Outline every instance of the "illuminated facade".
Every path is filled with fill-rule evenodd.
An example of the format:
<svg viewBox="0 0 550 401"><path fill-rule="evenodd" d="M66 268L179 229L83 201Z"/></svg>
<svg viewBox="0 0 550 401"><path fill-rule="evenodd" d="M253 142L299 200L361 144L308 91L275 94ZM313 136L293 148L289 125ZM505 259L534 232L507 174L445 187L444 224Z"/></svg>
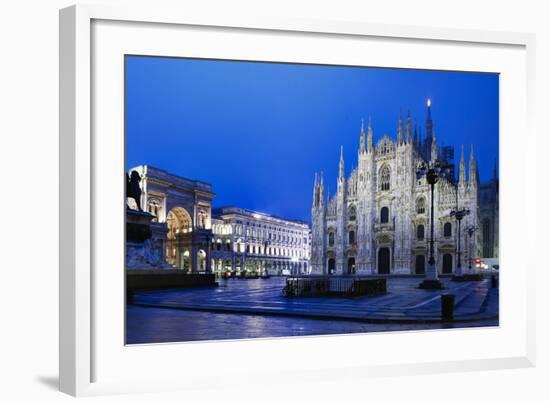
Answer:
<svg viewBox="0 0 550 401"><path fill-rule="evenodd" d="M226 207L213 210L212 229L214 235L212 249L212 259L213 270L217 272L247 272L257 274L307 274L311 271L309 265L310 253L310 230L308 225L302 222L283 219L264 213L249 210L237 207Z"/></svg>
<svg viewBox="0 0 550 401"><path fill-rule="evenodd" d="M151 226L153 234L153 240L162 250L162 254L168 264L174 267L192 272L211 272L210 250L212 237L211 222L211 205L214 194L210 184L178 176L148 165L134 167L130 172L137 171L141 177L140 186L142 191L141 198L141 204L144 210L154 216Z"/></svg>
<svg viewBox="0 0 550 401"><path fill-rule="evenodd" d="M366 132L362 124L359 138L358 163L349 176L345 177L343 150L341 150L336 194L325 194L323 175L315 177L312 211L312 257L311 262L313 273L324 274L421 274L426 272L430 229L430 188L424 176L419 181L416 177L417 167L421 161L434 161L440 158L431 116L431 106L428 102L425 140L421 139L416 129L412 132L410 115L406 118L405 127L400 116L397 126L397 134L395 140L384 134L375 146L370 119ZM468 178L466 174L466 166L463 147L459 167L458 182L444 175L435 186L434 224L435 252L436 264L440 273L454 273L457 260L457 235L461 234L462 250L461 254L462 266L467 266L468 252L479 254L479 238L476 234L470 242L465 232L458 233L456 220L449 216L453 209L467 207L471 213L462 220L462 227L471 224L478 226L478 180L473 145L470 151Z"/></svg>
<svg viewBox="0 0 550 401"><path fill-rule="evenodd" d="M310 230L307 224L295 221L287 220L267 214L236 207L228 207L212 210L212 201L215 195L210 184L178 176L148 165L134 167L129 172L135 171L139 173L143 209L154 216L151 226L153 234L152 241L164 260L172 267L192 272L247 272L253 274L281 274L285 273L304 274L309 273L310 245Z"/></svg>

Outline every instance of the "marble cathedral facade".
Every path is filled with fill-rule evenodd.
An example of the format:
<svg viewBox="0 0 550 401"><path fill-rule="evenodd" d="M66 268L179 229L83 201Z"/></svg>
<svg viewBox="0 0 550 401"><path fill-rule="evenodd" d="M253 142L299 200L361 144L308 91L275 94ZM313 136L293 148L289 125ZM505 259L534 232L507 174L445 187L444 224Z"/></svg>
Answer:
<svg viewBox="0 0 550 401"><path fill-rule="evenodd" d="M362 122L360 131L357 167L346 178L343 153L341 148L336 194L325 194L324 176L316 174L313 192L312 219L312 253L310 262L313 274L423 274L427 268L430 227L430 188L425 177L417 180L416 173L420 161L431 162L440 157L431 115L431 105L428 100L425 140L418 137L416 126L412 133L410 112L404 125L401 116L398 122L396 140L385 134L377 143L373 145L373 131L370 119L366 131ZM434 231L436 264L440 273L454 273L457 262L457 235L461 235L462 250L460 254L463 266L467 266L470 255L479 254L479 241L477 233L470 239L463 229L459 234L456 220L449 216L452 210L465 207L471 211L462 222L462 228L470 224L478 226L478 180L473 145L470 151L467 171L463 146L459 169L458 182L454 183L454 177L444 175L435 186L434 199Z"/></svg>

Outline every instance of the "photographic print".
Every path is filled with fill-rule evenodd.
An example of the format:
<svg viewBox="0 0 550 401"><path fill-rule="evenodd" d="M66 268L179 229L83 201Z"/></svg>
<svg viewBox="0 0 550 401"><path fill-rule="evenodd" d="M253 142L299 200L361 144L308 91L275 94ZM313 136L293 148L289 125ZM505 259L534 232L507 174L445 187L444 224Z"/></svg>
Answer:
<svg viewBox="0 0 550 401"><path fill-rule="evenodd" d="M126 343L131 344L280 337L499 326L499 74L354 66L139 56L126 55L125 64Z"/></svg>

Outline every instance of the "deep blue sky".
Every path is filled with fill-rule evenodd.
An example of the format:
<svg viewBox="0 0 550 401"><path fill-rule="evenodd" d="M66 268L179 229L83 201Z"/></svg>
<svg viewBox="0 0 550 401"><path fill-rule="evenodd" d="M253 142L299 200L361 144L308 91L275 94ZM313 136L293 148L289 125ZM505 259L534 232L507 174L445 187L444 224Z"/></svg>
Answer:
<svg viewBox="0 0 550 401"><path fill-rule="evenodd" d="M470 143L474 144L481 182L492 177L494 160L498 158L498 75L472 73L245 62L126 56L126 159L128 168L142 164L149 164L188 178L210 182L216 194L214 206L234 205L267 212L288 218L310 221L314 172L324 171L325 186L335 191L340 149L340 144L344 146L346 174L356 165L361 119L371 116L374 133L374 144L385 132L395 138L400 108L405 116L408 108L424 133L427 97L432 99L432 115L439 144L455 144L455 158L459 160L461 143L465 144L467 159Z"/></svg>

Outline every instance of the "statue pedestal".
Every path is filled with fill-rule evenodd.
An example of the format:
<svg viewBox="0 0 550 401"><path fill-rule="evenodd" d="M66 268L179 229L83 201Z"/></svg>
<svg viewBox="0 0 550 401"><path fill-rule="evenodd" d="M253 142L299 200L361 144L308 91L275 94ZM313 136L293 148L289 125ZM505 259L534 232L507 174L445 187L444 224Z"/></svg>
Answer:
<svg viewBox="0 0 550 401"><path fill-rule="evenodd" d="M131 209L127 209L126 216L126 269L131 270L135 270L168 269L172 267L165 262L163 249L164 245L163 232L159 231L157 226L153 232L151 225L154 216L145 212Z"/></svg>

